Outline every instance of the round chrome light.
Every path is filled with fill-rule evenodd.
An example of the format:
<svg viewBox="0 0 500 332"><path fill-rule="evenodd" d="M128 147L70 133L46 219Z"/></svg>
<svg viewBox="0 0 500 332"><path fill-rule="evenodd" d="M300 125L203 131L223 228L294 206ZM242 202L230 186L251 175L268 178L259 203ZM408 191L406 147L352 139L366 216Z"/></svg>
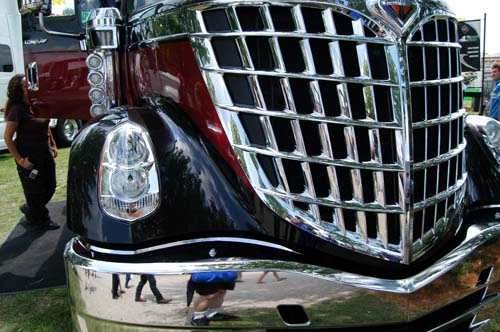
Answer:
<svg viewBox="0 0 500 332"><path fill-rule="evenodd" d="M133 169L131 170L118 170L111 174L110 182L112 194L113 194L118 198L126 202L130 202L135 200L146 192L148 188L148 181L147 172L143 169Z"/></svg>
<svg viewBox="0 0 500 332"><path fill-rule="evenodd" d="M87 79L90 84L90 85L95 86L102 85L104 81L104 77L101 73L97 72L90 72L87 78Z"/></svg>
<svg viewBox="0 0 500 332"><path fill-rule="evenodd" d="M106 96L105 91L100 88L92 88L89 93L89 97L93 103L102 103L104 100Z"/></svg>
<svg viewBox="0 0 500 332"><path fill-rule="evenodd" d="M103 60L102 57L97 54L94 53L94 54L89 55L86 60L87 66L92 70L97 70L101 68L103 64Z"/></svg>
<svg viewBox="0 0 500 332"><path fill-rule="evenodd" d="M500 148L500 122L499 122L495 120L491 120L486 124L485 129L486 135L489 141L489 143L495 147Z"/></svg>
<svg viewBox="0 0 500 332"><path fill-rule="evenodd" d="M99 104L94 104L96 105L92 105L90 109L90 112L92 116L96 116L101 115L106 113L106 109L103 105Z"/></svg>

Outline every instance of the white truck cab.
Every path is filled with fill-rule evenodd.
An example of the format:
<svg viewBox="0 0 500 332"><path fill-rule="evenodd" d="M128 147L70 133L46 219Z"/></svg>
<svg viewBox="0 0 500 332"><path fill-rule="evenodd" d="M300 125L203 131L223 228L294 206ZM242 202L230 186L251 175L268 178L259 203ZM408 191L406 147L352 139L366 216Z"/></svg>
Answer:
<svg viewBox="0 0 500 332"><path fill-rule="evenodd" d="M13 0L2 2L2 8L0 11L0 22L4 22L6 28L0 29L0 107L2 111L0 114L0 152L7 149L3 136L5 128L4 110L7 97L7 88L9 80L13 75L24 72L24 67L22 40L22 32L21 17L18 6L17 1Z"/></svg>

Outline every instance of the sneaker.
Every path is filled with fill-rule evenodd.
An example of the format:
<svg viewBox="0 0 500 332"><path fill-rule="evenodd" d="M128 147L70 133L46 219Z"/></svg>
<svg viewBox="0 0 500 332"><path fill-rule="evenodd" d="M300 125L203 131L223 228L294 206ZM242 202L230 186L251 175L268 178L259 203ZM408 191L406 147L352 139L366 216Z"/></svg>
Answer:
<svg viewBox="0 0 500 332"><path fill-rule="evenodd" d="M203 317L195 319L194 316L191 320L191 325L196 326L208 326L209 324L209 319L208 321L207 317L203 316Z"/></svg>
<svg viewBox="0 0 500 332"><path fill-rule="evenodd" d="M221 313L217 313L211 317L207 318L211 321L226 321L237 320L241 319L238 316L229 314Z"/></svg>
<svg viewBox="0 0 500 332"><path fill-rule="evenodd" d="M137 298L136 297L135 302L146 302L146 299L142 298Z"/></svg>
<svg viewBox="0 0 500 332"><path fill-rule="evenodd" d="M171 302L173 300L171 299L167 299L163 298L161 299L157 299L157 303L160 304L167 304Z"/></svg>

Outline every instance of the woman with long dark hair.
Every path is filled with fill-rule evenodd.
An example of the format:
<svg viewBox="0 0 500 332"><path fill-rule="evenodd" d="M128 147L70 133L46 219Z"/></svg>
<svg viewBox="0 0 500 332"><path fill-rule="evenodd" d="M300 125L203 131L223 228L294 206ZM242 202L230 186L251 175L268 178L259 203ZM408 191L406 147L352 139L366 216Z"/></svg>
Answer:
<svg viewBox="0 0 500 332"><path fill-rule="evenodd" d="M26 201L20 208L29 223L39 228L50 230L60 228L49 218L49 212L46 206L55 192L56 184L55 163L54 158L57 154L57 148L50 132L48 119L35 118L28 101L26 82L23 74L17 74L10 79L8 86L7 95L6 112L5 116L6 122L4 137L7 147L15 159L18 173L23 189Z"/></svg>

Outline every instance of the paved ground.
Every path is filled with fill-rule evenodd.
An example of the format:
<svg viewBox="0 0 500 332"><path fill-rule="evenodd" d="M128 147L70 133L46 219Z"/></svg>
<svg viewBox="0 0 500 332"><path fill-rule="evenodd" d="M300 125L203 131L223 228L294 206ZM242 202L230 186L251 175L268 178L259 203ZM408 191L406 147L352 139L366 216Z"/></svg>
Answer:
<svg viewBox="0 0 500 332"><path fill-rule="evenodd" d="M135 302L135 288L140 278L136 275L131 283L133 287L128 289L122 288L127 292L117 299L112 299L111 288L111 276L100 274L94 276L80 274L80 285L87 304L87 312L94 315L131 323L148 322L153 325L185 325L187 321L186 308L186 287L189 276L156 276L158 287L165 298L172 298L171 304L157 304L148 284L143 288L142 297L146 299L146 303ZM350 288L338 285L334 287L329 283L319 280L312 282L306 282L306 278L300 275L280 273L280 277L287 277L283 281L277 281L270 272L261 284L256 283L261 272L244 272L243 277L243 282L238 282L234 291L229 291L224 302L224 307L227 312L239 314L250 309L266 310L276 315L277 323L281 322L275 309L278 304L299 304L307 307L329 299L350 295ZM124 288L125 276L121 275L121 283Z"/></svg>

